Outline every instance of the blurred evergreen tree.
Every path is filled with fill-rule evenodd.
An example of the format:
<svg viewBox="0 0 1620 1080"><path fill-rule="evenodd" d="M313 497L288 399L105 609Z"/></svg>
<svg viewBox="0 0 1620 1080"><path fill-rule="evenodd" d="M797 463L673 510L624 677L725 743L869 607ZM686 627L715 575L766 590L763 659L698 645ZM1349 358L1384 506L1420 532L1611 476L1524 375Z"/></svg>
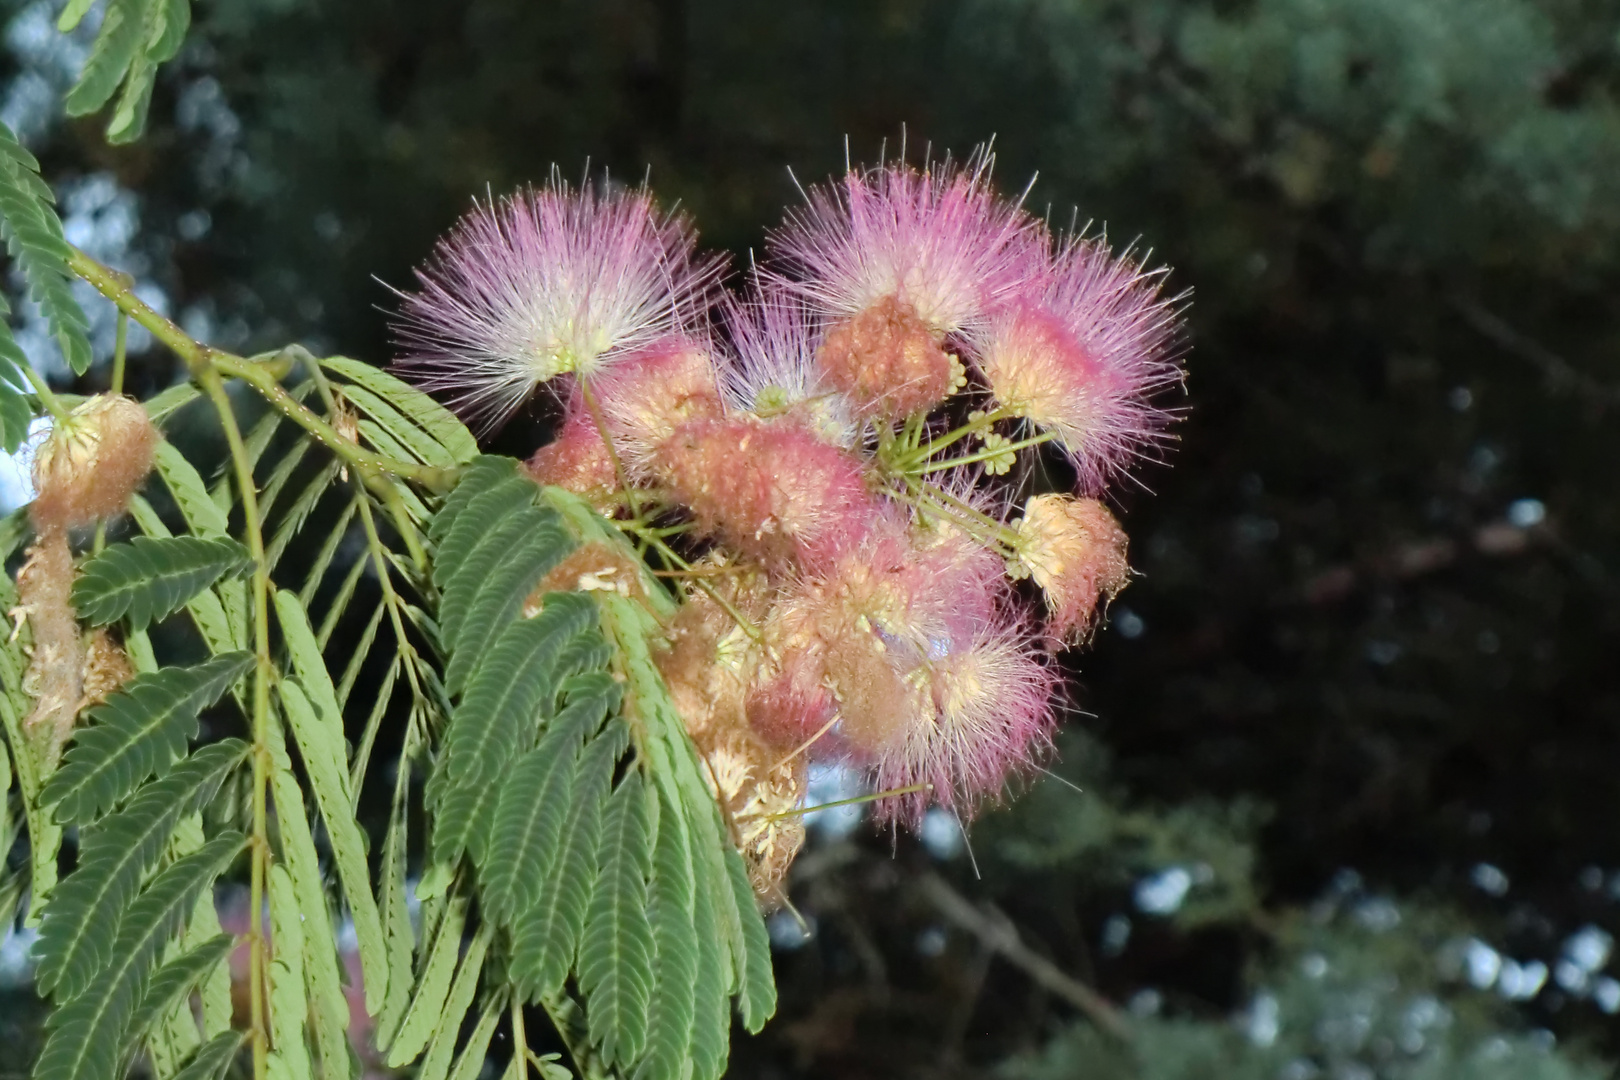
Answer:
<svg viewBox="0 0 1620 1080"><path fill-rule="evenodd" d="M72 62L29 31L53 5L11 3L4 114L59 174L137 194L139 226L126 255L195 332L238 349L299 336L316 349L385 358L388 297L472 197L589 166L652 185L742 261L806 180L881 153L963 152L995 133L1003 180L1067 224L1072 206L1119 242L1140 236L1195 294L1187 417L1169 464L1140 474L1158 496L1124 506L1140 571L1092 650L1069 657L1081 681L1061 768L1085 793L1048 781L971 830L982 879L908 841L824 835L796 872L794 898L817 933L795 949L792 919L782 916L784 1015L737 1054L736 1075L925 1076L1004 1067L1007 1077L1561 1080L1609 1075L1566 1044L1616 1056L1620 986L1586 947L1620 926L1614 897L1620 842L1610 823L1620 752L1618 407L1620 403L1620 7L1584 0L834 0L785 6L728 0L480 0L450 5L404 0L212 0L159 90L152 133L136 149L107 150L93 121L48 132L17 121L72 76ZM1024 948L1116 1009L1133 1033L1123 1042L1093 1015L987 945L1012 926ZM951 922L929 882L947 880L979 915ZM541 410L503 435L502 448L526 452L544 429ZM89 201L82 221L106 221L109 202Z"/></svg>

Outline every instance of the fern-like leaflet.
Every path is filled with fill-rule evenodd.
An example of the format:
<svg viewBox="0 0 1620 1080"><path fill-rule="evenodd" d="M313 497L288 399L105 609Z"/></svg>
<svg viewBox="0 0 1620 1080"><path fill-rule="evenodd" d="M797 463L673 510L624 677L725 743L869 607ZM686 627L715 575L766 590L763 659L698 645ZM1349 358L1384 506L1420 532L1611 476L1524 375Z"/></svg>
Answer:
<svg viewBox="0 0 1620 1080"><path fill-rule="evenodd" d="M137 792L126 807L105 819L81 838L78 867L62 881L44 914L35 955L38 961L36 982L43 993L55 993L63 1000L75 997L110 963L121 922L144 874L154 866L181 816L196 811L216 792L228 773L244 760L248 745L237 740L227 740L201 748Z"/></svg>
<svg viewBox="0 0 1620 1080"><path fill-rule="evenodd" d="M137 676L103 704L88 711L90 725L79 732L62 768L46 783L41 803L55 806L57 820L63 823L86 823L107 812L154 772L160 772L185 751L186 744L197 735L199 711L213 703L252 664L252 654L237 652L218 656L192 668L172 667Z"/></svg>
<svg viewBox="0 0 1620 1080"><path fill-rule="evenodd" d="M127 543L111 545L85 563L73 587L73 602L81 619L92 625L106 625L127 617L131 629L138 630L179 610L217 580L247 572L252 563L247 550L229 537L180 536L163 539L139 536Z"/></svg>
<svg viewBox="0 0 1620 1080"><path fill-rule="evenodd" d="M41 307L66 361L75 373L87 371L91 360L87 318L72 294L67 261L72 252L63 235L61 223L54 210L52 191L39 176L37 160L19 144L14 134L0 123L0 228L11 256L26 277L30 295ZM27 364L8 329L4 329L0 354L22 367ZM6 434L9 440L14 430L8 425ZM10 417L13 409L0 410ZM7 448L14 449L16 444L8 441Z"/></svg>

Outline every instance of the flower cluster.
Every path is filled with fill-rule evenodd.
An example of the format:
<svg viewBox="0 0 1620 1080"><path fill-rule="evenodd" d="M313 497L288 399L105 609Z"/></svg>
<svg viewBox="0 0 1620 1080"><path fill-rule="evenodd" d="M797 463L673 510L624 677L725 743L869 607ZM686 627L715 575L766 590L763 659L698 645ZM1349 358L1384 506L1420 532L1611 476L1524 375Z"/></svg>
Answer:
<svg viewBox="0 0 1620 1080"><path fill-rule="evenodd" d="M699 259L686 222L657 214L647 193L552 186L474 210L443 244L402 313L403 370L479 417L503 414L544 383L563 408L555 439L529 461L536 479L582 493L641 543L685 595L663 662L663 672L763 890L780 878L803 836L797 817L809 760L832 758L868 771L880 820L914 825L933 803L966 815L1044 752L1054 723L1054 650L1086 639L1100 611L1129 580L1125 534L1098 496L1133 460L1161 443L1169 415L1154 399L1181 379L1179 301L1162 296L1163 276L1094 237L1062 236L991 188L988 154L967 162L852 170L789 215L739 296L715 290L719 264ZM1073 468L1073 491L1050 491L1052 470L1031 469L1049 442Z"/></svg>

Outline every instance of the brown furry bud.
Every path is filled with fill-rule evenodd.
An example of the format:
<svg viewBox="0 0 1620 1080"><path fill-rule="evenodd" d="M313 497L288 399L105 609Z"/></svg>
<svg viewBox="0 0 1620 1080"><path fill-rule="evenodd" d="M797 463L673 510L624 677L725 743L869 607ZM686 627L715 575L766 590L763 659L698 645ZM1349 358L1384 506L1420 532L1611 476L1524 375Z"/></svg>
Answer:
<svg viewBox="0 0 1620 1080"><path fill-rule="evenodd" d="M54 530L30 547L27 560L17 576L19 604L10 614L17 619L26 619L32 634L30 663L23 680L24 689L35 702L24 724L48 746L47 758L53 761L71 732L83 694L84 652L76 617L70 599L74 568L66 533Z"/></svg>
<svg viewBox="0 0 1620 1080"><path fill-rule="evenodd" d="M86 647L83 669L81 710L102 703L135 675L135 669L120 643L103 627L92 634Z"/></svg>
<svg viewBox="0 0 1620 1080"><path fill-rule="evenodd" d="M33 476L37 495L29 511L40 534L79 527L122 514L130 498L150 470L159 435L141 405L123 396L99 395L75 408L66 421L58 422L34 456Z"/></svg>

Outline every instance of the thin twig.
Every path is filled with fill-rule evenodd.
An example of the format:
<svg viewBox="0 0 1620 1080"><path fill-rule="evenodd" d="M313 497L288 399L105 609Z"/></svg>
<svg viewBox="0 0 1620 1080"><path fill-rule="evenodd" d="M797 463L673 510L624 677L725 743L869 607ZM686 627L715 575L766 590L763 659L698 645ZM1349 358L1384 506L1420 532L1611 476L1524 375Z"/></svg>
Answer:
<svg viewBox="0 0 1620 1080"><path fill-rule="evenodd" d="M1458 293L1449 297L1449 304L1475 330L1505 352L1528 362L1541 371L1549 389L1555 392L1575 390L1604 406L1620 404L1620 387L1602 381L1590 375L1562 356L1515 328L1471 297Z"/></svg>
<svg viewBox="0 0 1620 1080"><path fill-rule="evenodd" d="M1039 985L1067 1001L1108 1034L1125 1041L1132 1039L1132 1030L1126 1017L1115 1005L1091 988L1069 976L1050 961L1033 951L1021 941L1016 929L1004 916L998 919L980 910L935 873L923 875L920 883L924 894L947 919L973 934L984 944L1024 972Z"/></svg>

